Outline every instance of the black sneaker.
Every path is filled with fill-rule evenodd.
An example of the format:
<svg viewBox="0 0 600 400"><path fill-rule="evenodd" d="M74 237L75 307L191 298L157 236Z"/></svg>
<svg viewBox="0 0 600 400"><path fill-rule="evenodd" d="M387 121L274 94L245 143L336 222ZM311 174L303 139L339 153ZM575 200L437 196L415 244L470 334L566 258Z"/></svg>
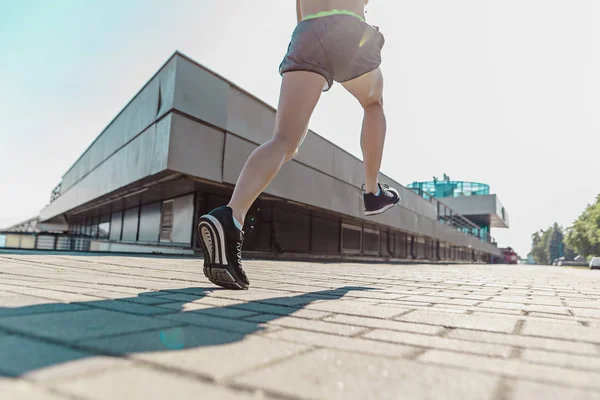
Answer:
<svg viewBox="0 0 600 400"><path fill-rule="evenodd" d="M241 254L244 237L244 233L235 226L231 207L220 207L201 217L198 227L198 237L203 249L204 259L204 275L213 283L227 289L248 289L249 281L242 267L241 260Z"/></svg>
<svg viewBox="0 0 600 400"><path fill-rule="evenodd" d="M370 216L380 214L393 207L400 201L400 197L398 191L384 184L379 184L380 191L379 195L368 193L363 194L365 207L365 215ZM364 191L364 184L363 189Z"/></svg>

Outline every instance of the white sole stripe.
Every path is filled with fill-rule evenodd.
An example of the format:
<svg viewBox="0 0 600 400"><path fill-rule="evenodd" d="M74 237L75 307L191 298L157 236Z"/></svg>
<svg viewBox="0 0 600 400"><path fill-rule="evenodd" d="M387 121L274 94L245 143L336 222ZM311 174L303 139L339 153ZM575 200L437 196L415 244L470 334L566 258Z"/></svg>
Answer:
<svg viewBox="0 0 600 400"><path fill-rule="evenodd" d="M205 232L210 236L212 232L206 223L200 222L199 226L199 230L200 240L203 245L202 247L205 252L205 258L207 258L209 265L213 263L214 244L213 242L210 250L205 239ZM214 241L212 236L210 237L211 241Z"/></svg>
<svg viewBox="0 0 600 400"><path fill-rule="evenodd" d="M396 203L392 203L394 204L390 204L379 210L373 211L365 211L365 215L368 216L377 215L382 213L386 211L395 206L396 206Z"/></svg>
<svg viewBox="0 0 600 400"><path fill-rule="evenodd" d="M216 237L215 231L213 227L210 223L204 222L203 224L202 221L200 225L202 231L202 227L208 230L211 237L212 243L212 247L210 250L207 245L205 241L205 246L209 252L209 256L210 262L208 264L219 263L219 253L217 249L218 244L215 239ZM204 238L202 235L202 241Z"/></svg>
<svg viewBox="0 0 600 400"><path fill-rule="evenodd" d="M219 240L220 245L221 257L221 264L225 265L228 264L227 259L225 242L225 238L223 228L219 221L214 217L210 215L206 215L202 217L212 222L217 231L215 236L217 236ZM217 252L215 249L215 255Z"/></svg>

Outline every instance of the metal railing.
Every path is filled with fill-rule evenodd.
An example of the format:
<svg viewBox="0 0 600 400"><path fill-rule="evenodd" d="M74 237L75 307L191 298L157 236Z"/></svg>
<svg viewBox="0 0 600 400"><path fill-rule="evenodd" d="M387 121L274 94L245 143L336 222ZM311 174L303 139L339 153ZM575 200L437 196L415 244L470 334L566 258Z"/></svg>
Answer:
<svg viewBox="0 0 600 400"><path fill-rule="evenodd" d="M51 196L50 203L54 202L57 199L61 196L62 182L55 187L51 193Z"/></svg>

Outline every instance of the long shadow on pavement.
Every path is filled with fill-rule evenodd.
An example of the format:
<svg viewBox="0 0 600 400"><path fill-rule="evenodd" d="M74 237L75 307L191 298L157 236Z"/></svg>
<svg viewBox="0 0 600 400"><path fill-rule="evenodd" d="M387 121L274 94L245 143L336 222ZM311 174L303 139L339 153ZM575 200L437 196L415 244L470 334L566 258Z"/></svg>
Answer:
<svg viewBox="0 0 600 400"><path fill-rule="evenodd" d="M102 354L117 355L153 352L175 352L179 350L229 344L241 341L248 335L265 330L265 323L291 315L314 301L339 299L350 291L372 290L371 288L346 286L337 289L312 292L295 296L270 298L219 307L215 306L188 311L183 310L184 305L207 296L211 292L225 292L220 289L199 287L143 293L135 297L72 303L51 303L12 308L0 307L0 376L20 376L49 367Z"/></svg>

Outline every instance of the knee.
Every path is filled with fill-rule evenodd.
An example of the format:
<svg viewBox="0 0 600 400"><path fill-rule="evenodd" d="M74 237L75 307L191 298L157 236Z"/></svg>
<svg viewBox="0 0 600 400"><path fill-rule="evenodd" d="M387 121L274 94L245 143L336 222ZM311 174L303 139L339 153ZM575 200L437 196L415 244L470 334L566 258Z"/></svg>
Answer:
<svg viewBox="0 0 600 400"><path fill-rule="evenodd" d="M363 101L361 105L362 105L365 110L372 108L383 108L383 96L381 94L370 96L364 100Z"/></svg>
<svg viewBox="0 0 600 400"><path fill-rule="evenodd" d="M281 137L275 136L271 141L271 145L275 147L280 154L284 157L284 162L287 162L293 159L297 154L298 147L298 143L285 137Z"/></svg>

